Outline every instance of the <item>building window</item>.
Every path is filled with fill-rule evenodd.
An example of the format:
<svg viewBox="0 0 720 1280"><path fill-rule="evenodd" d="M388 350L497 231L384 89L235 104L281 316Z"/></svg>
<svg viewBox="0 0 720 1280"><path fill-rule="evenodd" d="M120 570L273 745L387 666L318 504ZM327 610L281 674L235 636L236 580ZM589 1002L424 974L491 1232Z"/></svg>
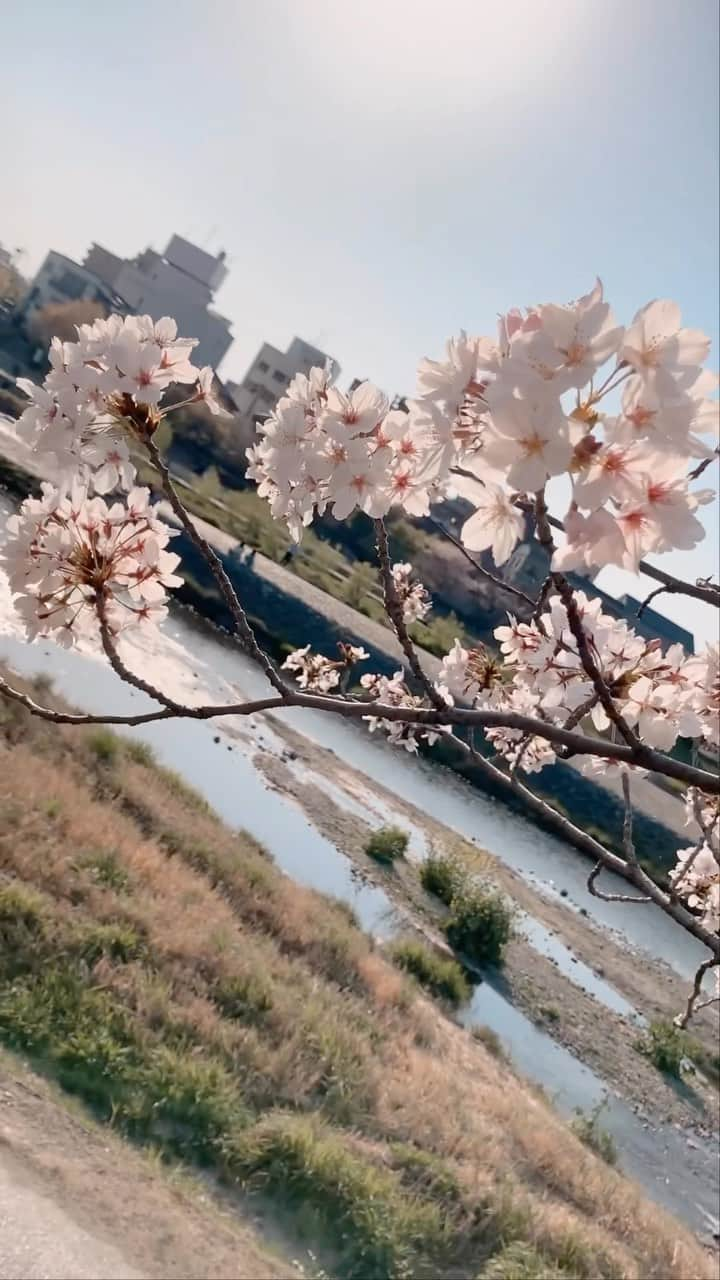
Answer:
<svg viewBox="0 0 720 1280"><path fill-rule="evenodd" d="M274 370L272 375L273 381L283 385L287 385L287 375L283 372L279 370Z"/></svg>
<svg viewBox="0 0 720 1280"><path fill-rule="evenodd" d="M269 370L269 365L267 362L260 360L257 367L260 373L267 373Z"/></svg>

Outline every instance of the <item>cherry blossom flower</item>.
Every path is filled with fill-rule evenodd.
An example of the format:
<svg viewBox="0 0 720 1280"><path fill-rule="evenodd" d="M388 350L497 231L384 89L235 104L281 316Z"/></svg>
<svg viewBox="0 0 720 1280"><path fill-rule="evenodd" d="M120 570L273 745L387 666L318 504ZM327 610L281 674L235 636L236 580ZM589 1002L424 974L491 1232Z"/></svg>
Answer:
<svg viewBox="0 0 720 1280"><path fill-rule="evenodd" d="M523 492L534 492L542 488L549 476L561 474L568 467L572 455L567 422L557 398L545 391L541 382L537 381L531 386L511 394L500 383L488 392L490 411L490 428L483 438L483 457L492 466L500 468L506 473L506 482L512 489Z"/></svg>
<svg viewBox="0 0 720 1280"><path fill-rule="evenodd" d="M418 581L413 581L413 572L411 563L395 563L391 569L392 580L396 594L402 605L404 621L409 624L422 620L430 612L432 604L430 597L422 583Z"/></svg>
<svg viewBox="0 0 720 1280"><path fill-rule="evenodd" d="M203 402L208 410L215 416L229 418L233 415L224 407L218 397L214 386L216 379L214 371L209 365L200 369L197 379L197 390L192 399Z"/></svg>
<svg viewBox="0 0 720 1280"><path fill-rule="evenodd" d="M512 503L507 493L497 485L487 484L476 501L476 510L463 525L461 536L464 545L471 551L491 550L496 565L500 566L506 562L524 532L524 521L520 512Z"/></svg>
<svg viewBox="0 0 720 1280"><path fill-rule="evenodd" d="M651 370L662 370L671 375L682 374L689 368L697 368L707 357L711 341L700 331L681 327L681 312L677 304L668 300L655 300L639 310L626 332L620 352L620 360L632 365L642 377L646 377Z"/></svg>
<svg viewBox="0 0 720 1280"><path fill-rule="evenodd" d="M154 516L149 504L149 490L136 488L129 493L126 500L108 507L101 497L89 497L87 487L76 485L68 496L46 485L41 499L26 499L17 515L8 520L8 538L0 558L5 567L16 604L31 637L52 632L61 643L72 644L81 632L97 633L99 600L104 604L112 630L116 632L143 621L157 622L164 616L167 590L183 582L174 572L180 558L165 549L173 532Z"/></svg>

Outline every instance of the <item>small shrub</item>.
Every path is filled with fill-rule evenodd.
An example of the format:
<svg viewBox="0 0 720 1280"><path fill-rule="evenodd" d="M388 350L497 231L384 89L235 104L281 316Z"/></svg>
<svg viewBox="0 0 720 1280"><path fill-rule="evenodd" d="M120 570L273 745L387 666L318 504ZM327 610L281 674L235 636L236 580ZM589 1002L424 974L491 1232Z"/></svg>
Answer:
<svg viewBox="0 0 720 1280"><path fill-rule="evenodd" d="M82 856L79 860L77 866L88 872L97 883L118 893L128 892L130 880L127 872L120 862L117 853L113 850L99 850L95 852L90 852Z"/></svg>
<svg viewBox="0 0 720 1280"><path fill-rule="evenodd" d="M246 975L235 975L220 980L214 989L213 998L224 1016L243 1022L256 1022L273 1007L272 986L260 975L248 974Z"/></svg>
<svg viewBox="0 0 720 1280"><path fill-rule="evenodd" d="M567 1280L567 1274L559 1270L532 1246L516 1241L506 1246L498 1253L494 1255L479 1274L476 1280Z"/></svg>
<svg viewBox="0 0 720 1280"><path fill-rule="evenodd" d="M543 1005L539 1007L539 1014L549 1022L556 1023L560 1020L560 1012L555 1006L549 1005Z"/></svg>
<svg viewBox="0 0 720 1280"><path fill-rule="evenodd" d="M4 980L9 980L33 966L38 954L38 943L44 929L42 901L35 892L21 884L11 883L0 888L0 973Z"/></svg>
<svg viewBox="0 0 720 1280"><path fill-rule="evenodd" d="M652 1022L646 1033L636 1041L635 1046L638 1051L648 1058L662 1072L680 1080L682 1060L688 1056L688 1045L689 1037L672 1023L665 1020L657 1020Z"/></svg>
<svg viewBox="0 0 720 1280"><path fill-rule="evenodd" d="M451 855L431 852L423 861L420 871L420 880L424 889L438 898L448 907L455 893L465 877L462 867L456 858Z"/></svg>
<svg viewBox="0 0 720 1280"><path fill-rule="evenodd" d="M474 1039L483 1044L486 1049L495 1057L502 1061L507 1059L507 1054L500 1038L493 1028L486 1025L474 1026L471 1033Z"/></svg>
<svg viewBox="0 0 720 1280"><path fill-rule="evenodd" d="M441 1200L446 1204L459 1203L462 1199L462 1191L456 1175L440 1157L435 1154L406 1143L395 1143L390 1148L391 1167L399 1173L404 1184L417 1194Z"/></svg>
<svg viewBox="0 0 720 1280"><path fill-rule="evenodd" d="M212 810L202 794L185 781L178 773L171 769L161 767L158 771L169 791L188 808L198 813L209 814Z"/></svg>
<svg viewBox="0 0 720 1280"><path fill-rule="evenodd" d="M125 964L142 956L145 949L144 941L131 925L118 922L112 922L105 924L96 924L83 929L78 936L77 952L88 965L94 965L102 956Z"/></svg>
<svg viewBox="0 0 720 1280"><path fill-rule="evenodd" d="M573 1132L579 1140L608 1164L612 1166L617 1165L618 1153L616 1145L612 1135L602 1128L599 1122L600 1116L608 1101L605 1097L588 1113L583 1112L581 1108L576 1110L576 1118L570 1126Z"/></svg>
<svg viewBox="0 0 720 1280"><path fill-rule="evenodd" d="M471 988L460 966L456 961L439 955L436 951L420 942L412 940L400 940L392 946L390 953L393 960L398 966L415 977L417 981L434 995L446 1000L454 1005L458 1005L469 999Z"/></svg>
<svg viewBox="0 0 720 1280"><path fill-rule="evenodd" d="M89 749L101 763L109 765L115 763L118 757L120 749L120 741L114 733L104 728L99 728L88 735L86 741Z"/></svg>
<svg viewBox="0 0 720 1280"><path fill-rule="evenodd" d="M467 883L452 897L450 909L451 913L445 927L449 942L480 966L498 966L502 963L504 949L511 935L512 911L501 894L494 890L485 889L477 883Z"/></svg>
<svg viewBox="0 0 720 1280"><path fill-rule="evenodd" d="M154 766L156 762L155 754L151 746L137 739L130 739L124 742L124 750L127 757L134 763L148 768Z"/></svg>
<svg viewBox="0 0 720 1280"><path fill-rule="evenodd" d="M365 845L365 852L371 857L380 862L391 864L396 860L404 856L409 842L408 834L396 826L383 826L372 832Z"/></svg>

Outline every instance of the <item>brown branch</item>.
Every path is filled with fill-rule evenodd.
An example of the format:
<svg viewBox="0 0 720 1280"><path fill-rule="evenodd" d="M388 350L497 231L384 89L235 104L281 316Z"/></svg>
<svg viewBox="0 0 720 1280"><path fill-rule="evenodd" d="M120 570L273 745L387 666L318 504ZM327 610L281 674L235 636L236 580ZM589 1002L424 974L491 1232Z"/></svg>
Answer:
<svg viewBox="0 0 720 1280"><path fill-rule="evenodd" d="M120 656L107 618L107 599L99 592L94 600L99 626L102 648L112 668L124 682L133 686L177 716L185 715L185 707L130 670Z"/></svg>
<svg viewBox="0 0 720 1280"><path fill-rule="evenodd" d="M52 723L74 726L95 725L113 725L134 727L139 725L178 718L211 719L217 712L221 715L233 714L241 716L278 709L286 705L285 699L277 696L270 697L238 705L232 708L199 706L200 707L185 706L178 712L168 709L128 715L105 713L97 714L65 712L42 706L26 693L16 689L0 675L0 694L26 708L30 714Z"/></svg>
<svg viewBox="0 0 720 1280"><path fill-rule="evenodd" d="M569 625L577 646L578 652L583 668L591 681L597 697L611 722L615 725L625 742L634 749L640 745L638 737L626 722L616 705L609 688L594 658L585 632L572 588L563 575L554 574L554 581L566 610Z"/></svg>
<svg viewBox="0 0 720 1280"><path fill-rule="evenodd" d="M410 668L432 705L444 711L446 703L422 668L417 652L408 631L404 616L404 609L393 580L387 531L383 520L379 519L375 521L377 539L376 544L386 613L391 621Z"/></svg>
<svg viewBox="0 0 720 1280"><path fill-rule="evenodd" d="M568 755L590 755L637 765L698 788L710 795L720 794L720 777L665 755L641 744L635 750L625 743L616 743L574 732L548 722L507 710L473 709L456 706L437 708L413 708L304 692L290 688L277 697L262 700L257 704L237 703L184 707L177 712L166 711L130 719L102 716L91 719L68 719L65 723L139 723L151 719L167 719L174 715L190 718L205 719L248 714L248 705L258 710L302 707L340 715L352 719L363 719L369 716L421 726L454 725L479 728L509 728L534 735L566 748ZM28 707L35 714L43 716L45 709Z"/></svg>
<svg viewBox="0 0 720 1280"><path fill-rule="evenodd" d="M578 653L584 670L591 680L594 690L610 721L615 725L624 741L635 750L640 745L638 737L628 725L615 704L608 686L593 656L577 605L572 587L565 576L560 573L553 573L551 577L565 607L570 629L576 642ZM550 526L551 522L543 489L535 493L534 510L538 539L551 557L555 547Z"/></svg>
<svg viewBox="0 0 720 1280"><path fill-rule="evenodd" d="M457 548L468 562L484 577L494 585L519 599L532 609L536 602L528 595L518 588L507 582L501 577L495 575L479 563L464 546L462 542L438 520L430 514L427 518L431 524Z"/></svg>
<svg viewBox="0 0 720 1280"><path fill-rule="evenodd" d="M703 460L693 469L687 474L687 480L692 481L699 478L710 465L717 459L720 454L720 447L716 447L712 455Z"/></svg>
<svg viewBox="0 0 720 1280"><path fill-rule="evenodd" d="M676 1017L674 1021L676 1026L682 1030L686 1027L693 1013L718 1001L720 996L715 995L698 1003L704 977L707 972L718 965L718 960L710 958L701 964L695 974L693 987L688 999L684 1012Z"/></svg>
<svg viewBox="0 0 720 1280"><path fill-rule="evenodd" d="M623 858L608 849L539 797L516 776L512 779L496 766L492 764L469 745L453 735L451 740L474 759L476 764L499 786L520 796L530 810L538 814L564 838L591 856L604 867L640 889L644 895L706 946L716 958L716 962L720 962L720 938L702 925L701 921L680 904L673 901L647 874L638 863L630 864Z"/></svg>
<svg viewBox="0 0 720 1280"><path fill-rule="evenodd" d="M609 893L600 890L596 885L597 878L602 871L604 863L599 860L590 872L587 879L587 888L591 894L604 901L640 904L645 904L653 901L648 895L632 895Z"/></svg>
<svg viewBox="0 0 720 1280"><path fill-rule="evenodd" d="M258 662L273 687L281 694L288 693L288 688L272 661L260 646L220 558L198 531L175 489L169 470L153 440L149 438L145 443L152 462L160 474L165 492L175 513L189 537L208 565L215 579L235 625L238 636L247 652Z"/></svg>
<svg viewBox="0 0 720 1280"><path fill-rule="evenodd" d="M720 609L720 586L706 583L688 583L664 570L658 568L645 560L640 560L637 571L660 583L672 594L681 594L700 600ZM547 525L564 532L564 523L556 517L547 514ZM518 507L523 511L533 511L533 504L521 498L517 500Z"/></svg>

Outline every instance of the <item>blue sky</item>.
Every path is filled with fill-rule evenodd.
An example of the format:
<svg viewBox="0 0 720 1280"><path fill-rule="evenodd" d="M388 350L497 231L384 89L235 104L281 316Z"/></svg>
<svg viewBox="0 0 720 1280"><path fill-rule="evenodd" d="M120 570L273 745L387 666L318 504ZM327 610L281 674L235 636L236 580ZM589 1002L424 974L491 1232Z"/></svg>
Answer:
<svg viewBox="0 0 720 1280"><path fill-rule="evenodd" d="M235 343L223 366L227 376L241 376L262 339L283 345L296 333L324 347L342 363L343 377L368 376L392 392L411 390L418 357L438 354L446 337L460 328L492 333L497 312L514 305L576 297L599 275L621 320L655 295L677 298L690 325L703 328L718 342L718 21L716 0L442 0L364 0L361 6L326 0L127 0L122 6L76 0L34 0L3 11L3 194L0 206L0 242L25 248L24 269L34 270L49 246L80 257L93 239L124 255L165 242L173 230L228 253L231 271L217 304L234 321ZM662 558L667 568L693 576L713 572L717 525L694 555ZM707 635L713 632L694 605L667 599L660 607Z"/></svg>

